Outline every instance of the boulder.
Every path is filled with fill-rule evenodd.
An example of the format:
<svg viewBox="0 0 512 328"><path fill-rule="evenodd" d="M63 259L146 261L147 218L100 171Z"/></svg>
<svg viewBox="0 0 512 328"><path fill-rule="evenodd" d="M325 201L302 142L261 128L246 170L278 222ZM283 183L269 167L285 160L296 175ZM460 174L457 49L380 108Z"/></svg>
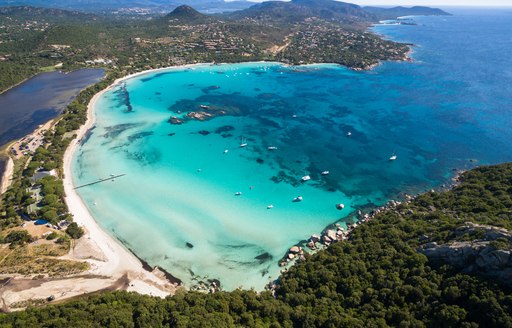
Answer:
<svg viewBox="0 0 512 328"><path fill-rule="evenodd" d="M300 247L296 246L294 246L289 249L290 253L294 253L295 254L300 252Z"/></svg>
<svg viewBox="0 0 512 328"><path fill-rule="evenodd" d="M337 239L337 235L335 230L332 230L330 229L326 231L326 236L330 238L330 239L334 241L335 240Z"/></svg>
<svg viewBox="0 0 512 328"><path fill-rule="evenodd" d="M310 239L313 243L315 243L319 241L320 241L320 237L318 236L319 235L313 234Z"/></svg>

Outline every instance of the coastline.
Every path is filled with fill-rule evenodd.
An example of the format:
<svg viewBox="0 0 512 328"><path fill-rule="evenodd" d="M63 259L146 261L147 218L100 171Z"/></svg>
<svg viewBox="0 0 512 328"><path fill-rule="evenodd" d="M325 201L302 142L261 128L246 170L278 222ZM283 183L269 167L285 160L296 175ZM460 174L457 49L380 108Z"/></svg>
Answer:
<svg viewBox="0 0 512 328"><path fill-rule="evenodd" d="M91 268L79 275L69 276L53 279L45 279L30 283L31 278L20 278L15 282L10 284L9 290L0 293L0 297L6 305L25 299L36 299L43 295L55 295L57 300L61 300L85 294L106 290L124 290L161 297L172 295L180 288L176 281L170 280L166 273L157 267L152 272L148 271L148 266L118 240L100 227L80 197L75 191L72 179L71 168L72 156L79 146L79 142L95 123L94 109L97 101L103 94L122 82L138 76L149 74L159 71L167 71L211 65L216 63L198 63L192 64L164 67L133 73L117 79L107 87L94 95L87 106L87 120L76 132L77 136L73 139L66 149L63 160L63 183L66 196L65 201L76 223L83 227L86 233L63 259L75 260L89 263ZM280 62L259 61L251 63L274 64L281 65L285 67L332 66L349 69L345 66L334 63L321 63L297 65L292 65ZM21 288L16 286L24 282L30 284Z"/></svg>
<svg viewBox="0 0 512 328"><path fill-rule="evenodd" d="M106 88L94 95L88 105L87 112L87 122L76 132L77 136L69 145L64 155L64 175L63 182L66 196L65 200L70 213L74 215L74 221L86 229L86 235L81 239L87 239L100 248L106 259L102 264L95 261L89 261L94 267L88 273L104 275L114 275L118 277L126 272L137 272L142 275L151 275L147 263L115 237L100 227L79 195L73 188L71 165L73 155L79 146L79 142L94 125L95 121L95 107L98 100L103 94L123 82L133 78L158 72L163 72L196 68L215 65L222 65L222 63L198 63L192 64L156 68L134 73L118 78ZM326 67L350 69L336 63L317 63L294 65L280 62L258 61L249 63L258 64L279 65L285 67L302 67L309 68ZM172 272L166 276L168 282L178 284L179 278L173 277ZM144 294L148 294L144 287L131 290ZM156 267L155 269L165 274L160 268Z"/></svg>
<svg viewBox="0 0 512 328"><path fill-rule="evenodd" d="M140 72L118 79L105 89L94 95L88 105L87 112L87 121L77 132L77 136L69 145L64 155L64 174L63 183L66 196L65 201L77 224L83 227L86 233L81 239L82 242L102 253L104 261L88 258L87 262L92 265L89 274L105 276L112 280L117 280L126 275L128 282L126 290L151 295L163 297L173 294L178 288L177 284L169 282L157 268L150 273L135 255L123 246L121 242L116 239L101 228L92 216L80 197L74 189L72 180L71 167L72 156L79 146L79 141L95 123L94 108L97 101L104 93L123 80L140 74ZM72 251L70 255L71 259L83 260L80 255ZM98 291L101 287L92 285L89 292Z"/></svg>

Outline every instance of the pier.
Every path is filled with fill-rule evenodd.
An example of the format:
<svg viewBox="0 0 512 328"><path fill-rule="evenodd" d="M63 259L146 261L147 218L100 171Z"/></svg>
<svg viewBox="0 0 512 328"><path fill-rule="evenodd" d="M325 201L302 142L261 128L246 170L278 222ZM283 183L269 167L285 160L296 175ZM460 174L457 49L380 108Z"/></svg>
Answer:
<svg viewBox="0 0 512 328"><path fill-rule="evenodd" d="M125 174L120 174L118 175L114 175L110 177L102 179L100 179L97 181L89 183L74 187L74 189L78 189L84 187L89 186L103 182L110 180L114 180L115 179L127 175Z"/></svg>

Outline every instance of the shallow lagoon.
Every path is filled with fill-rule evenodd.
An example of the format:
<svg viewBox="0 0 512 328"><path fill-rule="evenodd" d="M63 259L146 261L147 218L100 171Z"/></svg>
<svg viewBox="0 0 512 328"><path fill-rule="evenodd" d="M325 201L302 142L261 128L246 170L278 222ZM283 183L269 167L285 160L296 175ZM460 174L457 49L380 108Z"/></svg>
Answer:
<svg viewBox="0 0 512 328"><path fill-rule="evenodd" d="M419 18L419 26L378 27L379 31L429 47L415 50L416 63L387 63L370 72L356 72L330 65L287 67L274 63L251 63L231 65L201 65L190 68L153 72L126 81L126 91L121 83L104 95L96 105L97 124L74 157L74 181L78 185L116 174L127 173L124 177L77 190L97 220L150 265L159 265L181 279L189 286L202 279L219 279L226 290L240 287L260 289L280 272L277 262L290 246L365 205L380 205L404 192L415 193L447 183L456 168L463 169L478 164L510 160L510 112L500 110L506 102L506 90L490 86L479 73L469 75L459 70L460 65L477 65L466 42L466 63L455 54L439 53L438 47L445 49L443 29L449 27L445 17ZM223 108L231 114L204 121L191 120L178 126L168 123L170 116L183 117L189 110L200 111L202 105L210 108ZM467 24L471 21L454 17L449 23ZM346 204L342 212L335 208L337 202ZM301 182L301 176L311 175L311 181ZM388 161L392 154L397 154L397 161ZM291 202L300 194L303 202ZM320 174L329 169L329 176ZM458 49L462 44L450 45Z"/></svg>
<svg viewBox="0 0 512 328"><path fill-rule="evenodd" d="M20 138L36 129L38 125L42 124L55 117L61 113L80 91L89 85L97 82L103 77L104 73L103 69L83 69L64 74L60 71L41 73L0 95L0 146L12 140Z"/></svg>

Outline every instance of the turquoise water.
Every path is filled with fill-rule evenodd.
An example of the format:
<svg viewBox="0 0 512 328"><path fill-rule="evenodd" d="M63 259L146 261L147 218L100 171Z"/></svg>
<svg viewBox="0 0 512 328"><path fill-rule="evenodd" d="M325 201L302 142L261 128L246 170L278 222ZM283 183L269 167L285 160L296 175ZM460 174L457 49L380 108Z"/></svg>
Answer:
<svg viewBox="0 0 512 328"><path fill-rule="evenodd" d="M417 44L414 63L387 63L370 72L355 72L333 65L286 67L276 63L250 63L230 65L199 65L192 68L160 71L127 80L125 91L121 83L105 94L96 105L97 123L74 156L73 175L76 186L115 174L127 174L117 179L78 189L80 195L100 224L151 265L159 265L191 286L199 280L220 279L223 288L229 290L239 287L260 289L279 274L278 261L290 246L366 205L381 205L403 192L416 193L446 183L456 169L465 169L476 164L501 162L511 159L511 117L506 98L508 86L497 88L498 82L487 77L482 70L490 70L510 80L510 70L477 62L482 50L459 36L475 17L465 13L461 16L418 18L419 26L377 26L377 32ZM201 110L200 105L209 106L206 112L221 108L230 113L205 121L189 120L179 126L167 122L171 116L184 117L188 112ZM446 29L458 25L450 43L445 43ZM447 45L465 53L463 57L446 50ZM494 29L482 29L480 42ZM493 60L511 61L507 56L498 55ZM345 210L336 210L336 203L345 203ZM499 21L494 17L488 21L492 28ZM300 182L304 175L311 175L311 181ZM304 197L302 202L291 201L298 196ZM397 161L388 161L394 153Z"/></svg>

